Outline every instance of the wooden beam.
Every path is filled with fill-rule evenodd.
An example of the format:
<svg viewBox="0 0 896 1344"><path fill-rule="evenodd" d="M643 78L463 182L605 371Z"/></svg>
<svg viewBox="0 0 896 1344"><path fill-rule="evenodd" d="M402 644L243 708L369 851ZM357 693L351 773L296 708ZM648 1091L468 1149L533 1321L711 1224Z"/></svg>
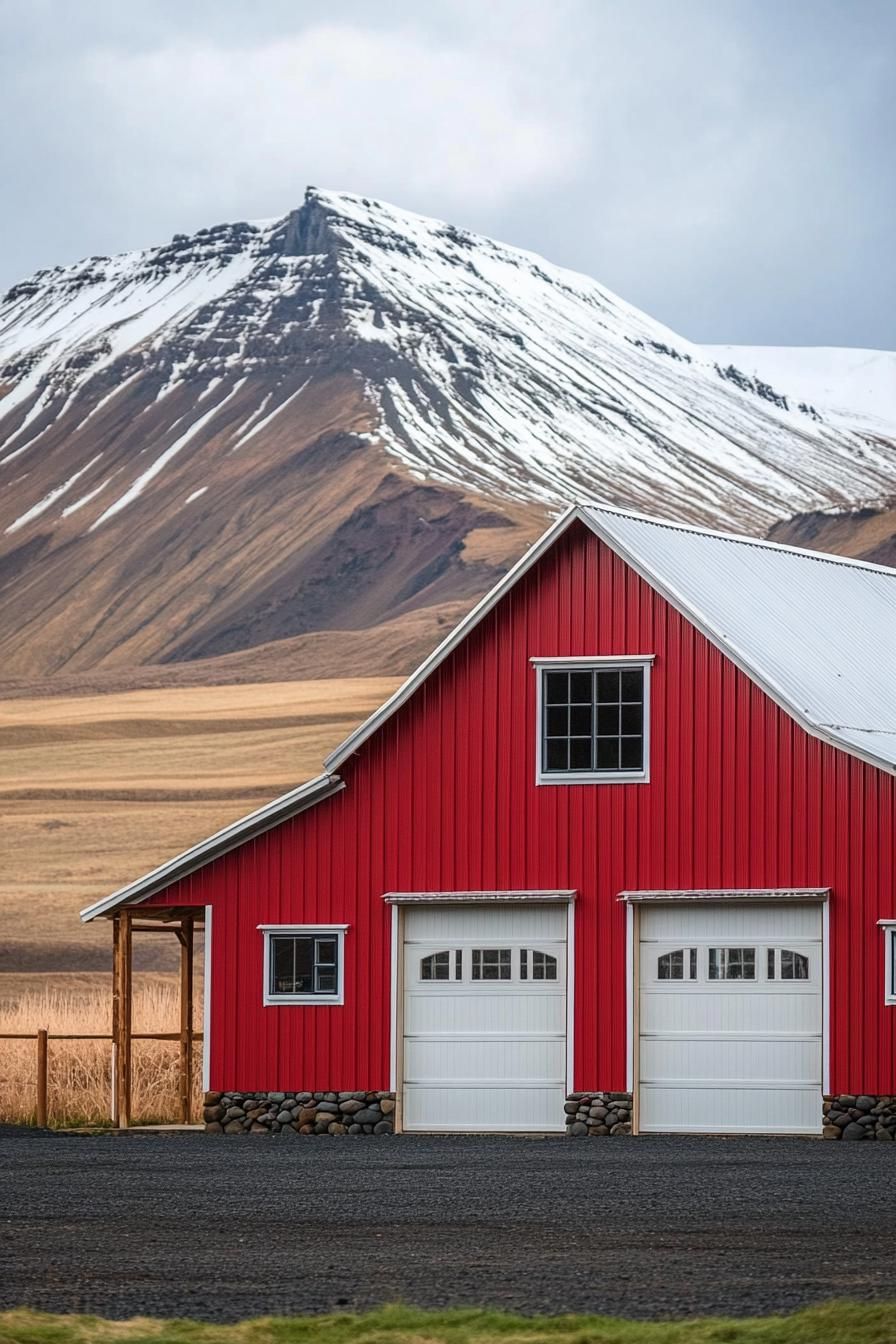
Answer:
<svg viewBox="0 0 896 1344"><path fill-rule="evenodd" d="M120 915L116 914L112 922L113 930L112 947L113 955L112 978L112 1039L111 1062L111 1120L114 1127L119 1127L120 1109L119 1046L120 1032Z"/></svg>
<svg viewBox="0 0 896 1344"><path fill-rule="evenodd" d="M132 981L133 961L132 912L125 908L120 915L121 925L119 939L120 993L118 1059L119 1097L119 1127L126 1128L130 1126L132 1107L132 1017L133 1004Z"/></svg>
<svg viewBox="0 0 896 1344"><path fill-rule="evenodd" d="M190 1123L192 1112L193 1056L193 998L194 924L192 916L185 916L182 920L180 934L181 955L180 960L180 1084L181 1118L183 1124Z"/></svg>

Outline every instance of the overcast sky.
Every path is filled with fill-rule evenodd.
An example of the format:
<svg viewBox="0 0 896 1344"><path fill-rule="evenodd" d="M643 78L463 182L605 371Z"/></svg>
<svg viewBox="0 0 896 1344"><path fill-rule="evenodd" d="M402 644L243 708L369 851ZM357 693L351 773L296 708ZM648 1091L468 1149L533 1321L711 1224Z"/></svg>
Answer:
<svg viewBox="0 0 896 1344"><path fill-rule="evenodd" d="M896 349L896 0L382 0L0 0L0 288L43 266L154 243L223 220L278 215L299 203L306 183L373 195L540 252L555 262L583 270L691 339L712 342L847 345Z"/></svg>

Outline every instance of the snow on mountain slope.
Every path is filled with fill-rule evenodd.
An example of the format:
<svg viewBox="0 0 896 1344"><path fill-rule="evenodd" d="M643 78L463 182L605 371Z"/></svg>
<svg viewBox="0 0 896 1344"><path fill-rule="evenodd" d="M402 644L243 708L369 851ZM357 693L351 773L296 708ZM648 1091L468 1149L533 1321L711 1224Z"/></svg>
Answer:
<svg viewBox="0 0 896 1344"><path fill-rule="evenodd" d="M896 352L832 347L779 347L722 345L702 347L705 353L721 365L734 364L752 377L764 379L785 390L798 389L800 396L809 399L831 423L845 423L848 427L865 426L870 434L876 432L896 439Z"/></svg>
<svg viewBox="0 0 896 1344"><path fill-rule="evenodd" d="M794 513L877 503L892 494L896 449L891 439L814 405L814 392L753 375L680 337L593 281L517 249L364 198L309 189L303 206L279 219L219 225L159 247L43 271L13 287L0 303L0 658L27 671L203 657L329 627L350 629L481 592L555 511L571 498L583 498L756 532Z"/></svg>

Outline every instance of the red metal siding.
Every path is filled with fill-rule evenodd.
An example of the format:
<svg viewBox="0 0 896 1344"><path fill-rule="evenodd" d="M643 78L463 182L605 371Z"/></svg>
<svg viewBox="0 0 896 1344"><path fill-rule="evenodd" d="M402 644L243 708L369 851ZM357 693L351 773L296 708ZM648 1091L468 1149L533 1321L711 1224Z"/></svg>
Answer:
<svg viewBox="0 0 896 1344"><path fill-rule="evenodd" d="M896 1092L896 1010L883 1005L883 941L875 921L896 915L896 779L810 737L609 549L578 524L565 535L342 771L347 789L211 865L153 902L214 905L211 1085L245 1088L387 1088L389 1083L390 915L381 898L386 890L576 888L575 1087L622 1090L626 1079L625 914L616 897L625 888L831 887L831 1086L834 1091ZM650 784L535 786L535 656L654 654ZM260 923L347 922L345 1007L262 1007Z"/></svg>

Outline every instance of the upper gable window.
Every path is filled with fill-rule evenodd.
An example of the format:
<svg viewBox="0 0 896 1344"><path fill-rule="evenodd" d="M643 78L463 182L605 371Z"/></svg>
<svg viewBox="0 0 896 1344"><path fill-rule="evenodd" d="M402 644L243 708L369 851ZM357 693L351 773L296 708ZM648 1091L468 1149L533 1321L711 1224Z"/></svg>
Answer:
<svg viewBox="0 0 896 1344"><path fill-rule="evenodd" d="M645 781L649 774L649 677L652 658L630 658L583 660L561 659L534 660L538 679L539 721L538 783L552 783Z"/></svg>

